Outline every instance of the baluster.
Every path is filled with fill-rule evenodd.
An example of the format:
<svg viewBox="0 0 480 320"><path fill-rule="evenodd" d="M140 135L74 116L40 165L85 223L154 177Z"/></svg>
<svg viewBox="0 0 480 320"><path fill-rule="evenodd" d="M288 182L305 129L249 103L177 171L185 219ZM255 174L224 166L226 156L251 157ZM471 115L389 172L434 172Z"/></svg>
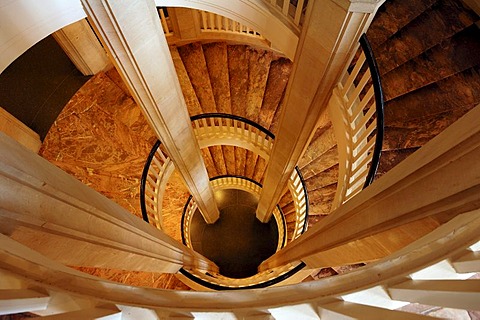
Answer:
<svg viewBox="0 0 480 320"><path fill-rule="evenodd" d="M200 11L201 15L202 27L203 31L206 31L208 29L207 18L207 13L204 11Z"/></svg>
<svg viewBox="0 0 480 320"><path fill-rule="evenodd" d="M215 17L213 13L209 12L208 11L209 23L209 29L211 30L215 30Z"/></svg>
<svg viewBox="0 0 480 320"><path fill-rule="evenodd" d="M295 10L294 21L295 25L299 26L300 24L301 17L303 12L304 0L299 0L297 4L297 6Z"/></svg>

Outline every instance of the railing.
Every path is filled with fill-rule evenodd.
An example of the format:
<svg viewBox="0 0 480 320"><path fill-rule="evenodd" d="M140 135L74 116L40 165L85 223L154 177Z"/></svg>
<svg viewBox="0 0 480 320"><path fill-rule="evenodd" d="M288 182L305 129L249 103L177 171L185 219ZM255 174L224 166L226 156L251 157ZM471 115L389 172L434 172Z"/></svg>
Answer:
<svg viewBox="0 0 480 320"><path fill-rule="evenodd" d="M211 12L197 10L200 21L200 28L201 32L211 32L240 34L262 39L264 38L257 32L251 28L231 19Z"/></svg>
<svg viewBox="0 0 480 320"><path fill-rule="evenodd" d="M270 270L260 272L251 277L238 279L226 277L219 274L215 274L203 273L197 270L180 269L181 274L190 280L201 285L206 288L219 291L226 290L252 289L265 288L279 283L294 275L305 267L305 265L302 261L297 263L291 263L281 267Z"/></svg>
<svg viewBox="0 0 480 320"><path fill-rule="evenodd" d="M279 12L286 17L298 27L302 25L308 3L308 0L263 0L268 3Z"/></svg>
<svg viewBox="0 0 480 320"><path fill-rule="evenodd" d="M55 313L62 313L73 310L64 305L54 311L54 302L32 300L30 296L22 295L28 286L48 289L48 293L43 292L38 297L43 297L54 292L56 297L63 297L62 301L75 301L86 297L102 304L112 304L121 310L148 320L152 313L164 312L167 318L180 314L191 313L198 317L233 319L247 309L249 314L278 319L293 318L299 314L308 315L313 319L336 319L342 315L354 318L368 318L370 314L383 319L424 319L418 315L391 310L413 302L434 306L473 310L478 310L479 280L468 279L476 272L480 272L480 247L478 231L480 227L480 212L476 210L460 215L396 253L352 272L311 282L262 290L252 290L230 291L221 293L181 291L131 286L101 279L67 267L40 254L3 235L0 235L0 275L5 281L1 289L11 290L13 297L2 297L5 306L14 306L16 312L35 312L41 309ZM92 310L82 309L79 304L72 309L79 312Z"/></svg>
<svg viewBox="0 0 480 320"><path fill-rule="evenodd" d="M295 218L295 223L294 232L291 241L296 239L307 230L308 226L308 209L309 205L308 194L306 190L305 182L298 166L296 166L294 172L290 178L288 183L288 187L294 201L296 220Z"/></svg>
<svg viewBox="0 0 480 320"><path fill-rule="evenodd" d="M245 148L257 154L263 158L268 160L273 145L274 135L266 129L256 123L245 118L229 114L215 113L208 113L191 117L193 129L197 138L201 148L217 145L228 145Z"/></svg>
<svg viewBox="0 0 480 320"><path fill-rule="evenodd" d="M210 179L210 182L214 192L226 189L231 189L242 190L259 197L261 192L261 184L246 177L236 176L220 176ZM189 248L194 249L191 242L190 234L192 219L194 214L197 209L197 205L191 196L190 196L184 208L182 216L181 229L182 241ZM273 216L277 226L278 234L278 238L276 251L278 251L285 246L287 242L286 233L286 223L285 218L279 206L277 205L273 212Z"/></svg>
<svg viewBox="0 0 480 320"><path fill-rule="evenodd" d="M273 144L274 135L266 129L254 122L244 118L228 114L210 113L195 116L191 118L195 134L201 148L217 145L230 145L247 149L268 160ZM149 222L153 219L154 225L161 229L161 205L166 185L174 169L171 161L165 153L158 149L159 143L154 146L146 163L141 182L141 196L142 215L145 221ZM300 236L307 228L309 205L306 187L299 169L297 167L289 180L288 186L295 208L295 227L291 241Z"/></svg>
<svg viewBox="0 0 480 320"><path fill-rule="evenodd" d="M351 66L345 72L333 93L328 106L333 124L339 152L339 176L336 196L333 205L333 209L338 207L373 182L379 162L383 140L383 96L380 79L372 51L365 35L360 38L361 52L357 60L348 65L354 65L350 72Z"/></svg>
<svg viewBox="0 0 480 320"><path fill-rule="evenodd" d="M163 228L162 223L162 206L163 198L168 181L175 168L173 163L169 157L160 149L160 141L157 141L152 148L143 171L140 186L140 201L143 219L161 230Z"/></svg>
<svg viewBox="0 0 480 320"><path fill-rule="evenodd" d="M168 10L166 7L158 7L158 12L161 22L161 23L165 36L171 36L175 33L173 33L173 29L171 19L169 15Z"/></svg>

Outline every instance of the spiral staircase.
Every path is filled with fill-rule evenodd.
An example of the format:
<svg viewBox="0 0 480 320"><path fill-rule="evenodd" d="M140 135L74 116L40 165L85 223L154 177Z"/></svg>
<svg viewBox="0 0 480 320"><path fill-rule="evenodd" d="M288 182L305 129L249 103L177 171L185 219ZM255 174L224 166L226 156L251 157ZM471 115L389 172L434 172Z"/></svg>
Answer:
<svg viewBox="0 0 480 320"><path fill-rule="evenodd" d="M39 255L7 238L2 238L2 254L5 258L2 287L7 295L7 305L23 301L29 306L21 310L35 312L62 301L80 301L70 312L57 315L66 318L77 315L85 317L152 318L211 318L286 319L294 317L330 319L341 318L422 319L426 316L391 311L412 302L471 310L478 300L478 280L452 280L469 278L478 270L478 211L471 211L449 220L439 214L410 225L421 230L398 230L392 241L406 247L372 264L341 276L320 278L355 269L370 259L354 261L361 264L350 266L329 266L301 275L306 280L318 280L297 285L299 295L292 295L289 286L252 292L260 301L255 303L241 291L214 296L203 293L182 296L181 301L189 300L184 307L174 292L134 287L125 284L187 289L168 274L162 275L163 283L144 281L155 274L95 268L75 267L81 271L126 284L102 280L46 260ZM468 121L459 119L471 109L477 116L480 99L480 42L476 15L458 1L389 1L379 10L367 33L377 59L385 97L385 137L377 180L453 123L458 125L433 142L453 136L463 128L470 128ZM42 148L41 155L137 215L141 215L138 190L143 163L156 140L117 73L112 70L96 76L71 100L57 120ZM285 90L292 63L281 55L259 48L221 42L195 43L170 48L190 116L212 113L224 113L242 117L276 133ZM341 168L334 117L325 114L298 166L303 177L309 204L308 228L322 221L337 207L335 203ZM258 153L232 144L205 147L202 151L209 176L243 176L261 183L267 162ZM163 189L165 201L161 207L163 230L179 241L180 210L187 201L188 192L173 171ZM278 204L285 216L287 239L297 238L298 206L287 191ZM66 141L79 133L92 148L79 152ZM30 282L11 273L16 265L40 287L31 288ZM33 257L28 261L12 254L13 249ZM419 162L429 157L425 150L414 159ZM109 145L94 142L105 139L121 143ZM81 109L81 99L85 105L95 101L94 108ZM72 129L65 132L62 121ZM83 293L82 298L71 298L78 293ZM120 187L112 193L111 184ZM115 162L115 166L100 165Z"/></svg>

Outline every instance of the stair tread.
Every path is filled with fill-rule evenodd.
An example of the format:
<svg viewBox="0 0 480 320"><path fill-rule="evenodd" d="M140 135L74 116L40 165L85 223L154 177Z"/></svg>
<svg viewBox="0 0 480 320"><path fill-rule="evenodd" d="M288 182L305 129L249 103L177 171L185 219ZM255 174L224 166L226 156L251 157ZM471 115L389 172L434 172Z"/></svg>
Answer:
<svg viewBox="0 0 480 320"><path fill-rule="evenodd" d="M462 31L451 38L446 40L397 68L386 74L382 77L382 84L384 88L385 102L393 99L434 82L439 81L456 73L461 72L480 63L480 32L476 26L472 26Z"/></svg>
<svg viewBox="0 0 480 320"><path fill-rule="evenodd" d="M190 116L201 114L202 110L196 94L188 75L184 64L176 47L171 47L170 50L179 82L182 90L187 107Z"/></svg>
<svg viewBox="0 0 480 320"><path fill-rule="evenodd" d="M390 37L433 5L438 0L411 0L409 1L388 1L382 6L368 30L367 35L372 48L376 48L383 44Z"/></svg>
<svg viewBox="0 0 480 320"><path fill-rule="evenodd" d="M271 62L273 57L272 52L250 48L248 50L248 80L247 103L245 107L246 118L258 123L259 115L262 105L264 97Z"/></svg>
<svg viewBox="0 0 480 320"><path fill-rule="evenodd" d="M425 118L431 115L440 113L457 108L471 108L476 104L480 103L480 64L474 67L432 84L390 101L385 104L385 121L386 125L392 124L396 121L401 121L407 119Z"/></svg>
<svg viewBox="0 0 480 320"><path fill-rule="evenodd" d="M258 122L260 125L266 128L270 128L272 124L275 114L280 112L280 102L284 94L290 73L292 68L292 63L287 59L281 58L271 62L262 105L259 115ZM272 131L272 133L276 133Z"/></svg>
<svg viewBox="0 0 480 320"><path fill-rule="evenodd" d="M468 111L468 108L462 108L448 111L425 119L417 119L406 121L399 126L398 122L396 127L389 126L385 127L385 138L383 146L384 150L392 150L406 148L421 147L456 121Z"/></svg>
<svg viewBox="0 0 480 320"><path fill-rule="evenodd" d="M230 91L232 107L232 113L235 115L244 117L246 116L245 107L247 104L248 80L248 53L247 46L243 45L228 45L228 64L230 84Z"/></svg>
<svg viewBox="0 0 480 320"><path fill-rule="evenodd" d="M231 106L230 87L228 67L227 46L225 42L216 42L203 45L203 51L210 80L212 91L218 113L231 113Z"/></svg>
<svg viewBox="0 0 480 320"><path fill-rule="evenodd" d="M381 76L390 71L427 50L458 32L473 24L478 18L474 12L466 8L454 0L440 0L429 9L415 19L389 39L389 41L380 48L374 52L376 57Z"/></svg>
<svg viewBox="0 0 480 320"><path fill-rule="evenodd" d="M299 161L298 165L301 170L313 161L314 161L320 157L326 152L336 145L336 140L331 122L329 122L322 127L318 128L315 133L312 139L303 156Z"/></svg>
<svg viewBox="0 0 480 320"><path fill-rule="evenodd" d="M377 172L376 179L377 179L392 169L401 162L416 151L420 147L416 147L412 148L404 149L390 150L382 151L382 154Z"/></svg>
<svg viewBox="0 0 480 320"><path fill-rule="evenodd" d="M313 160L302 168L301 171L304 179L308 179L313 176L338 164L339 159L338 156L338 150L336 145L335 145L316 159Z"/></svg>
<svg viewBox="0 0 480 320"><path fill-rule="evenodd" d="M330 213L335 196L337 188L337 182L327 185L322 188L315 190L309 192L309 215L315 216L316 215L326 215Z"/></svg>
<svg viewBox="0 0 480 320"><path fill-rule="evenodd" d="M206 62L202 47L199 43L194 43L179 47L178 46L178 51L186 70L189 78L201 107L202 113L210 113L217 112L215 101L206 63Z"/></svg>
<svg viewBox="0 0 480 320"><path fill-rule="evenodd" d="M321 172L305 180L305 184L309 194L313 191L319 189L337 182L338 180L338 171L339 167L338 164L333 166L328 169Z"/></svg>

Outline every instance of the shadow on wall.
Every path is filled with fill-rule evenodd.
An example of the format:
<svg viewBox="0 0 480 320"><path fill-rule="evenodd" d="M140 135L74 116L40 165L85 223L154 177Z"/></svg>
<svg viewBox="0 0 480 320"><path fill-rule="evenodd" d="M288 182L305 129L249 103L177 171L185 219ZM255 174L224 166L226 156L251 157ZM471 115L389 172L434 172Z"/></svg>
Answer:
<svg viewBox="0 0 480 320"><path fill-rule="evenodd" d="M26 125L39 134L42 141L60 112L74 94L90 77L82 75L57 43L52 36L48 36L27 51L10 65L0 76L0 106Z"/></svg>

